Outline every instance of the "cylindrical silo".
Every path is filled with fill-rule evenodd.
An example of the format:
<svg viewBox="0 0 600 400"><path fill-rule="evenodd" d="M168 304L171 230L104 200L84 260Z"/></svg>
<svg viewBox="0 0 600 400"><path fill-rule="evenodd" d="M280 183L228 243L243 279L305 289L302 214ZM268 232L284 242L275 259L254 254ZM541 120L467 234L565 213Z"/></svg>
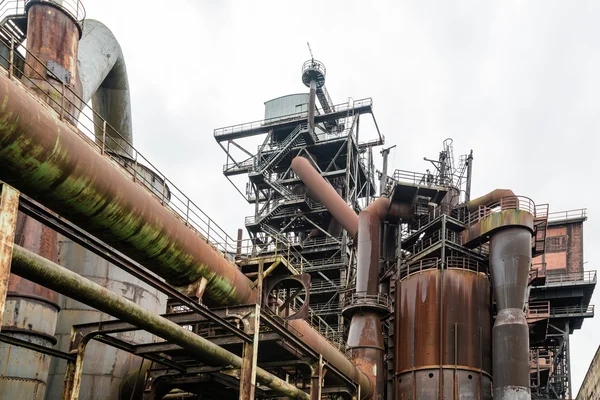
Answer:
<svg viewBox="0 0 600 400"><path fill-rule="evenodd" d="M54 336L57 321L58 305L58 294L48 289L15 275L10 275L8 290L1 330L3 334L28 342L48 347L53 347L56 343ZM51 357L22 347L14 346L1 342L0 347L0 393L9 394L15 399L44 400ZM56 233L35 220L19 212L15 236L15 243L56 263Z"/></svg>
<svg viewBox="0 0 600 400"><path fill-rule="evenodd" d="M153 312L160 314L165 312L166 297L112 264L64 237L59 236L59 264L113 291ZM86 350L79 400L106 399L118 398L121 383L131 369L138 366L142 359L120 350L91 340ZM81 303L61 296L60 301L61 307L56 334L59 350L68 351L72 325L113 319L105 314ZM67 361L54 359L49 380L48 399L61 398ZM141 331L118 334L114 336L133 344L152 342L152 334Z"/></svg>
<svg viewBox="0 0 600 400"><path fill-rule="evenodd" d="M396 316L396 344L395 399L413 400L444 399L491 399L491 336L490 283L487 276L465 260L453 259L442 269L435 268L420 271L397 281Z"/></svg>

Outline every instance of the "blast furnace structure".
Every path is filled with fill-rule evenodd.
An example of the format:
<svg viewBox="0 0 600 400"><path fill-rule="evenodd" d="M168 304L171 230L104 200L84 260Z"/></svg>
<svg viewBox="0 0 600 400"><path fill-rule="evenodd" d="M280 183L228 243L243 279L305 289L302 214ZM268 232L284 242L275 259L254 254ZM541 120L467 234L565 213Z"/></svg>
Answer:
<svg viewBox="0 0 600 400"><path fill-rule="evenodd" d="M596 282L595 272L583 270L583 223L587 217L585 210L551 213L548 206L501 188L478 198L471 198L472 152L455 160L452 139L447 139L426 173L397 170L388 174L388 148L376 122L371 98L334 104L325 86L326 66L313 58L304 63L299 75L307 91L266 101L264 120L214 130L214 138L227 155L223 173L255 210L235 236L227 233L134 148L126 60L115 37L101 22L86 19L80 0L15 0L0 2L0 93L3 99L0 112L0 397L40 399L323 399L571 399L569 334L595 313L590 301ZM381 153L384 166L377 172L374 159Z"/></svg>

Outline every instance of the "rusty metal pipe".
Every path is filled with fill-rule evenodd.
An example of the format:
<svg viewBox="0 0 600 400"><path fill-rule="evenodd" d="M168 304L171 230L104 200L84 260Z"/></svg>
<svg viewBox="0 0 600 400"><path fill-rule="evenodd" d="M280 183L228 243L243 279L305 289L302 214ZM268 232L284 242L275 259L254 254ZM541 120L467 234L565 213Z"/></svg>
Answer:
<svg viewBox="0 0 600 400"><path fill-rule="evenodd" d="M525 304L529 270L531 263L531 233L528 229L520 227L511 227L495 232L490 239L490 266L494 291L498 310L492 333L493 345L493 361L494 399L506 400L511 399L521 400L530 399L529 342L529 330L523 309Z"/></svg>
<svg viewBox="0 0 600 400"><path fill-rule="evenodd" d="M469 201L466 203L467 209L471 212L477 210L479 206L486 205L500 201L503 197L514 197L515 195L513 191L509 189L496 189L487 194Z"/></svg>
<svg viewBox="0 0 600 400"><path fill-rule="evenodd" d="M293 158L291 166L293 170L307 187L313 197L324 205L334 217L352 237L356 236L358 229L358 217L355 213L338 194L334 188L319 174L306 158L300 156Z"/></svg>
<svg viewBox="0 0 600 400"><path fill-rule="evenodd" d="M190 284L204 277L208 282L204 298L218 304L245 304L255 302L257 296L251 282L238 268L198 235L190 230L172 211L166 208L143 187L133 181L109 160L98 152L68 125L60 121L54 112L16 82L0 73L0 96L5 99L0 111L0 178L51 209L70 221L96 236L175 285ZM322 354L326 360L360 385L363 399L371 392L370 383L366 376L361 372L320 334L301 319L288 323L301 333L303 342Z"/></svg>
<svg viewBox="0 0 600 400"><path fill-rule="evenodd" d="M225 367L230 366L242 368L242 358L228 351L200 336L116 294L105 288L19 246L14 245L11 271L24 278L45 286L66 296L86 304L126 322L133 324L149 332L178 345L204 359ZM277 392L294 399L309 400L309 394L290 384L261 368L257 368L256 375L257 380Z"/></svg>
<svg viewBox="0 0 600 400"><path fill-rule="evenodd" d="M136 260L174 285L186 285L205 277L208 281L206 297L218 304L245 304L254 300L251 282L230 262L205 240L191 230L147 190L124 173L96 150L68 125L62 122L52 110L5 75L0 75L0 93L5 100L0 112L0 119L4 122L0 128L0 178L82 228Z"/></svg>

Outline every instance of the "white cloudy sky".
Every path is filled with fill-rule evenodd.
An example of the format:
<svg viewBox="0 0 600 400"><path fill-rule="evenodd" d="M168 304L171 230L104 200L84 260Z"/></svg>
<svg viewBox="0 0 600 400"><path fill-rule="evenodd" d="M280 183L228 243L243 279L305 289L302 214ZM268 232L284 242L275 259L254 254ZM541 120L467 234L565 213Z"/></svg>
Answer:
<svg viewBox="0 0 600 400"><path fill-rule="evenodd" d="M195 200L208 213L232 233L243 224L243 217L254 212L220 173L225 157L211 135L214 128L261 119L264 101L287 93L304 91L299 70L308 55L305 42L310 41L316 57L326 64L328 71L327 87L335 103L372 96L377 120L389 144L399 145L391 157L397 169L424 170L423 156L435 157L445 137L454 137L456 155L474 149L474 195L505 186L540 203L551 202L551 211L587 207L590 219L585 228L586 268L597 269L598 258L593 251L600 238L599 191L595 173L600 170L599 141L600 46L599 39L600 1L457 1L354 1L145 1L85 0L88 17L103 21L120 40L130 73L136 146ZM584 328L572 337L572 368L575 394L599 343L600 319L585 321ZM599 289L593 299L599 303Z"/></svg>

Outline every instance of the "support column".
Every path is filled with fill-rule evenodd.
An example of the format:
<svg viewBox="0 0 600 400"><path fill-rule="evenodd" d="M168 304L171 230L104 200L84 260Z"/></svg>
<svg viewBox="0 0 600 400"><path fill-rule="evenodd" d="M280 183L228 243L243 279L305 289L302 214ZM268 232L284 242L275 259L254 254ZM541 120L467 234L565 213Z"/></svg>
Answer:
<svg viewBox="0 0 600 400"><path fill-rule="evenodd" d="M84 356L86 347L90 339L86 337L82 338L77 338L75 331L72 331L71 337L70 352L72 354L76 354L76 361L68 361L65 376L62 400L77 400L79 397L83 367Z"/></svg>
<svg viewBox="0 0 600 400"><path fill-rule="evenodd" d="M10 273L16 226L18 212L19 192L15 189L5 184L1 184L0 203L0 320L1 322L4 314L8 284Z"/></svg>
<svg viewBox="0 0 600 400"><path fill-rule="evenodd" d="M311 366L311 377L310 400L320 400L322 391L323 381L324 376L323 369L324 364L322 355L320 354L318 362Z"/></svg>
<svg viewBox="0 0 600 400"><path fill-rule="evenodd" d="M240 378L240 385L239 400L254 400L255 396L256 382L256 376L258 349L260 336L259 332L260 322L260 305L256 304L254 314L248 318L250 318L249 325L245 332L253 335L253 343L244 342L243 346L242 363ZM259 280L263 281L260 274L259 275ZM258 285L262 287L262 282Z"/></svg>

